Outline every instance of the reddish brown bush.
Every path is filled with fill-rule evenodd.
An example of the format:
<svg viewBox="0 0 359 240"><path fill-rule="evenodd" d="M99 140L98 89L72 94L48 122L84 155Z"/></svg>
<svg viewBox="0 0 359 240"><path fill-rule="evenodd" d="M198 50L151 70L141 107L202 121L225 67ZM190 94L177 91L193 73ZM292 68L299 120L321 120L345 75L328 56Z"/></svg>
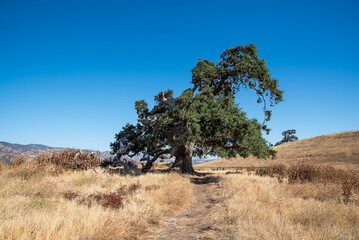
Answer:
<svg viewBox="0 0 359 240"><path fill-rule="evenodd" d="M287 173L288 177L288 183L293 183L300 182L298 183L310 182L314 182L318 180L320 175L320 168L316 166L302 163L301 163L294 165L290 166Z"/></svg>
<svg viewBox="0 0 359 240"><path fill-rule="evenodd" d="M112 193L98 193L89 195L87 198L80 200L81 205L82 204L86 204L89 208L93 203L95 203L99 204L106 208L119 208L123 206L123 196L118 192L114 192Z"/></svg>
<svg viewBox="0 0 359 240"><path fill-rule="evenodd" d="M287 169L285 165L281 164L277 164L266 167L261 167L256 169L255 174L261 176L279 177L280 178L286 177L286 175Z"/></svg>
<svg viewBox="0 0 359 240"><path fill-rule="evenodd" d="M44 153L39 154L36 158L37 162L41 165L42 164L47 164L49 163L61 166L66 170L86 170L89 168L94 168L99 166L100 160L99 155L91 152L86 151L82 152L81 150L77 149L66 149L62 150L53 150L52 154Z"/></svg>
<svg viewBox="0 0 359 240"><path fill-rule="evenodd" d="M129 186L123 186L114 192L108 193L97 193L91 194L87 196L82 197L78 202L81 204L88 205L86 206L91 207L94 203L99 204L106 208L112 208L116 209L122 207L123 205L123 198L134 193L140 186L139 184L133 184ZM72 200L80 197L80 194L79 194L75 192L68 191L63 194L63 197L68 200Z"/></svg>
<svg viewBox="0 0 359 240"><path fill-rule="evenodd" d="M4 167L4 165L2 161L0 161L0 172Z"/></svg>
<svg viewBox="0 0 359 240"><path fill-rule="evenodd" d="M28 159L25 155L21 154L22 155L19 155L16 157L10 160L10 165L13 166L18 166L26 162Z"/></svg>
<svg viewBox="0 0 359 240"><path fill-rule="evenodd" d="M80 196L78 193L70 191L68 191L64 193L63 196L64 198L68 200L72 200Z"/></svg>

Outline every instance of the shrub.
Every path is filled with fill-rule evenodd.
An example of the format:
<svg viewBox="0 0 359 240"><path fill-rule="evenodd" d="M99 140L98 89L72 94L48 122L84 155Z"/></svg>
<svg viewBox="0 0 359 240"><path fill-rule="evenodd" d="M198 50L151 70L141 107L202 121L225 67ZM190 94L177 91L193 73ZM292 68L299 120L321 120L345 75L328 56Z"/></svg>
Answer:
<svg viewBox="0 0 359 240"><path fill-rule="evenodd" d="M23 154L19 155L16 157L10 160L10 165L13 166L18 166L26 162L27 160L28 162L28 158L24 155Z"/></svg>
<svg viewBox="0 0 359 240"><path fill-rule="evenodd" d="M294 183L298 182L302 183L307 182L313 182L319 179L320 173L320 168L316 166L302 163L301 163L294 165L290 166L287 173L288 177L288 183Z"/></svg>
<svg viewBox="0 0 359 240"><path fill-rule="evenodd" d="M2 161L0 161L0 172L4 167L4 165Z"/></svg>
<svg viewBox="0 0 359 240"><path fill-rule="evenodd" d="M322 184L325 186L329 184L335 184L341 186L343 192L342 194L344 202L349 202L350 198L355 190L359 194L359 173L354 171L347 171L331 167L323 166L318 166L307 164L301 162L291 166L287 169L285 166L280 164L256 169L256 175L263 176L278 177L278 181L282 183L282 178L288 177L288 184L301 183L315 183Z"/></svg>
<svg viewBox="0 0 359 240"><path fill-rule="evenodd" d="M90 207L95 203L99 204L105 208L110 208L117 209L121 207L123 207L123 200L126 195L131 195L141 186L138 184L133 184L129 186L123 186L115 191L116 192L104 193L97 193L91 194L87 196L83 196L79 201L78 199L78 203L86 205ZM64 198L68 200L73 200L80 197L80 194L79 194L75 192L68 191L63 194Z"/></svg>
<svg viewBox="0 0 359 240"><path fill-rule="evenodd" d="M271 165L267 167L265 167L257 168L255 174L261 176L279 177L282 178L286 176L286 173L287 169L285 165L281 164L274 164L276 165Z"/></svg>
<svg viewBox="0 0 359 240"><path fill-rule="evenodd" d="M44 153L39 154L36 158L37 162L41 165L43 164L47 164L51 163L62 167L66 170L86 170L89 168L94 168L100 165L100 159L99 155L92 152L86 151L82 152L81 150L77 149L65 149L63 150L53 150L52 154Z"/></svg>

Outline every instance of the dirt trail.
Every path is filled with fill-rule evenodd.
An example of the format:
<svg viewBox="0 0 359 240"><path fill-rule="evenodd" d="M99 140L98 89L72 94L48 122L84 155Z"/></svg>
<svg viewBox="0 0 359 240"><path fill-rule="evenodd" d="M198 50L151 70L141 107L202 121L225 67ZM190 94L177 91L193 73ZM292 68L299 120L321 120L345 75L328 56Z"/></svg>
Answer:
<svg viewBox="0 0 359 240"><path fill-rule="evenodd" d="M216 228L212 222L210 216L215 211L214 206L221 199L218 195L220 177L216 176L208 176L206 177L195 177L191 178L191 181L194 185L194 195L193 202L177 216L169 218L163 220L163 224L153 230L154 234L148 237L147 239L156 240L195 239L207 240L214 239L221 239L223 238L221 229Z"/></svg>

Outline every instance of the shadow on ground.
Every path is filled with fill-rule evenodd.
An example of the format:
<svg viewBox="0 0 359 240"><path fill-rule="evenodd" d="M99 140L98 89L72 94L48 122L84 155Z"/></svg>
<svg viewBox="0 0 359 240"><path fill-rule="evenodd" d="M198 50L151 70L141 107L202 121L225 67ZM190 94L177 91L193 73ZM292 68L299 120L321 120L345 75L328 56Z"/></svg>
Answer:
<svg viewBox="0 0 359 240"><path fill-rule="evenodd" d="M202 185L200 184L205 184L216 183L220 181L221 177L217 176L207 176L209 177L199 178L201 177L195 178L191 178L191 182L195 184Z"/></svg>

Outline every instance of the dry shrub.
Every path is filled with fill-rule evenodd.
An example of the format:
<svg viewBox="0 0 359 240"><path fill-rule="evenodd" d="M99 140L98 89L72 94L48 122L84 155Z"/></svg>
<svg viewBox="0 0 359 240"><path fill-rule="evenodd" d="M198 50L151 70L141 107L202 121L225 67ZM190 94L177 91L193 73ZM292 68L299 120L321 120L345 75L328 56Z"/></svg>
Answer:
<svg viewBox="0 0 359 240"><path fill-rule="evenodd" d="M4 166L3 162L1 160L0 162L0 171L3 170Z"/></svg>
<svg viewBox="0 0 359 240"><path fill-rule="evenodd" d="M302 163L298 163L298 164L290 166L287 172L288 178L288 183L299 183L312 182L326 184L342 184L345 182L351 185L355 188L359 187L359 177L358 173L354 171L348 170L337 169L332 167L326 166L318 166L307 164Z"/></svg>
<svg viewBox="0 0 359 240"><path fill-rule="evenodd" d="M359 174L355 171L336 169L332 167L323 167L300 163L296 165L290 167L288 171L288 183L295 183L297 182L302 183L306 182L321 183L325 185L330 184L337 184L342 186L342 194L344 198L344 202L349 202L350 198L353 194L353 191L359 193Z"/></svg>
<svg viewBox="0 0 359 240"><path fill-rule="evenodd" d="M315 182L319 180L320 178L320 168L321 167L312 165L301 163L298 164L290 166L287 173L288 177L288 183L294 183L298 182L300 183L311 182Z"/></svg>
<svg viewBox="0 0 359 240"><path fill-rule="evenodd" d="M16 157L10 160L10 165L13 166L18 166L26 162L27 160L28 162L28 158L23 154L19 155Z"/></svg>
<svg viewBox="0 0 359 240"><path fill-rule="evenodd" d="M104 193L94 193L87 196L82 196L78 193L76 192L68 191L63 194L63 197L68 200L73 200L79 198L78 203L81 204L86 205L90 207L95 203L100 205L106 208L119 209L117 208L123 207L123 201L126 196L134 194L135 191L140 188L140 184L133 184L129 186L123 186L119 188L114 192Z"/></svg>
<svg viewBox="0 0 359 240"><path fill-rule="evenodd" d="M5 174L7 176L21 179L22 180L27 180L31 179L40 178L44 176L45 172L40 170L38 165L36 164L34 160L30 159L26 159L24 160L20 157L20 161L14 160L14 163L11 163L11 168L8 169Z"/></svg>
<svg viewBox="0 0 359 240"><path fill-rule="evenodd" d="M254 172L256 170L254 166L249 166L251 167L247 167L246 169L248 173Z"/></svg>
<svg viewBox="0 0 359 240"><path fill-rule="evenodd" d="M18 178L22 180L39 180L47 175L58 175L62 173L64 171L62 167L57 166L53 164L39 164L34 160L21 157L22 158L16 158L10 166L6 171L3 171L5 175L11 177Z"/></svg>
<svg viewBox="0 0 359 240"><path fill-rule="evenodd" d="M287 177L289 184L304 184L306 183L321 184L325 186L335 184L333 185L341 186L342 192L343 201L347 203L353 195L353 191L359 194L359 173L354 171L338 169L328 166L322 166L307 164L302 162L292 165L288 168L281 164L256 169L256 175L263 176L278 177L279 182L282 182L282 178Z"/></svg>
<svg viewBox="0 0 359 240"><path fill-rule="evenodd" d="M263 176L278 177L282 177L280 178L286 177L287 168L286 167L284 164L275 164L267 167L263 167L259 168L256 169L256 175Z"/></svg>
<svg viewBox="0 0 359 240"><path fill-rule="evenodd" d="M37 162L41 165L51 163L62 167L66 170L86 170L89 168L93 168L98 167L100 163L100 159L99 155L92 152L86 151L82 152L81 150L77 149L65 149L61 150L53 150L52 154L47 153L43 153L39 154L36 158Z"/></svg>
<svg viewBox="0 0 359 240"><path fill-rule="evenodd" d="M76 192L70 191L68 191L64 193L63 196L65 199L69 200L73 200L80 196L80 194Z"/></svg>
<svg viewBox="0 0 359 240"><path fill-rule="evenodd" d="M352 171L350 172L344 176L343 175L342 184L342 188L343 192L344 202L349 202L350 198L353 194L353 191L357 191L355 192L359 193L359 174L356 173ZM357 204L359 204L358 202Z"/></svg>

